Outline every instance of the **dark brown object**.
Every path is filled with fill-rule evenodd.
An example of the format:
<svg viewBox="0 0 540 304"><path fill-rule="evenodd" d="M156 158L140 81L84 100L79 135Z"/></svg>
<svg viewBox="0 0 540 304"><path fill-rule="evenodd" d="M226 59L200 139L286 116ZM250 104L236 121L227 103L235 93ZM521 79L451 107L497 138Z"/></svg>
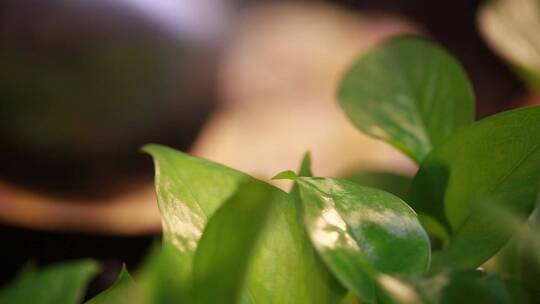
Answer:
<svg viewBox="0 0 540 304"><path fill-rule="evenodd" d="M28 186L34 190L43 190L63 195L81 194L85 197L99 197L128 189L139 179L149 180L152 175L151 163L140 152L140 147L148 142L165 144L184 150L189 147L211 107L214 59L208 42L181 36L168 30L116 1L73 1L5 0L0 5L0 160L0 178Z"/></svg>

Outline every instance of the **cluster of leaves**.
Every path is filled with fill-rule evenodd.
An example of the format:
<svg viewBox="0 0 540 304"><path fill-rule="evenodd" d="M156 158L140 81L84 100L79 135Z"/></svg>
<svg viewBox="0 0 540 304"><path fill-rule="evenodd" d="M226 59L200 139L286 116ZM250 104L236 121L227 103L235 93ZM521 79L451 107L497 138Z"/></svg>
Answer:
<svg viewBox="0 0 540 304"><path fill-rule="evenodd" d="M161 146L151 145L143 149L154 157L156 169L156 188L163 225L163 249L154 250L134 280L124 271L115 285L87 303L459 303L533 303L538 300L538 290L524 282L524 277L516 271L502 271L499 262L506 256L516 257L515 244L524 240L538 249L536 229L528 219L535 207L540 186L540 107L525 108L502 113L474 122L474 96L466 75L456 60L432 42L416 37L397 37L387 41L361 58L346 74L339 91L339 104L359 130L393 145L419 163L419 170L412 180L387 174L369 175L360 174L347 180L311 176L309 154L305 156L299 172L284 171L274 178L294 180L294 186L288 193L238 171ZM28 303L30 294L48 293L31 303L76 303L81 287L96 270L95 264L83 263L53 267L37 273L24 273L0 293L0 303ZM508 242L523 226L529 224L527 233ZM48 300L54 292L66 298ZM484 264L488 272L479 269Z"/></svg>

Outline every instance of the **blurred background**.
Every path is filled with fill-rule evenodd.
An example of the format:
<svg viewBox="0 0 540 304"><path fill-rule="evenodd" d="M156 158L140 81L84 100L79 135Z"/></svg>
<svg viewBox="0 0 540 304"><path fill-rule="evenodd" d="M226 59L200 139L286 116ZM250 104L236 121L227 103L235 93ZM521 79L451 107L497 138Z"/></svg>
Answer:
<svg viewBox="0 0 540 304"><path fill-rule="evenodd" d="M417 170L412 161L386 145L366 137L354 129L336 105L335 94L342 73L358 56L385 38L398 34L415 34L429 37L442 44L465 66L476 93L478 118L508 109L540 102L536 93L540 88L540 5L537 0L455 1L404 0L279 1L233 0L2 0L0 6L0 233L4 257L0 262L0 284L10 280L19 268L30 260L41 265L71 258L92 257L104 262L105 270L92 284L91 295L111 283L123 261L131 268L136 267L150 245L160 235L160 221L152 186L153 172L151 159L139 151L145 143L161 143L216 161L265 179L282 170L296 168L305 150L312 151L316 175L341 176L368 169L411 175Z"/></svg>

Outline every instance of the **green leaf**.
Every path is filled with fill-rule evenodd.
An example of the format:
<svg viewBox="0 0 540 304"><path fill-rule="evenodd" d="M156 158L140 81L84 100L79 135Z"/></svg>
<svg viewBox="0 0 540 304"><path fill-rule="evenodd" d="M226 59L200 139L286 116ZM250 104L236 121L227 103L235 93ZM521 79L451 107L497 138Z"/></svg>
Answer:
<svg viewBox="0 0 540 304"><path fill-rule="evenodd" d="M268 222L263 231L248 272L246 285L252 303L334 303L344 295L344 291L320 262L303 228L299 207L290 195L270 185L266 185L272 192L272 199L268 217ZM188 279L191 274L191 265L196 248L207 220L226 201L237 191L239 185L254 178L218 164L195 158L180 152L165 147L152 145L144 148L154 157L156 165L156 185L159 205L163 221L165 242L175 247L184 263L177 272Z"/></svg>
<svg viewBox="0 0 540 304"><path fill-rule="evenodd" d="M364 171L345 175L344 179L354 182L361 185L379 189L394 194L407 202L412 182L412 177L392 172L376 171ZM432 236L432 242L431 244L432 250L448 243L449 237L446 229L436 220L425 214L420 214L419 219L421 223L430 236Z"/></svg>
<svg viewBox="0 0 540 304"><path fill-rule="evenodd" d="M162 246L154 245L151 249L145 261L136 277L137 281L137 286L134 295L134 301L131 303L142 304L150 304L157 303L164 304L187 303L189 299L189 283L183 276L179 275L179 270L183 269L185 261L183 261L177 250L165 241Z"/></svg>
<svg viewBox="0 0 540 304"><path fill-rule="evenodd" d="M429 262L429 239L419 222L415 213L404 201L389 193L374 188L364 187L348 181L328 178L313 178L305 177L298 180L301 188L306 219L308 223L309 230L316 228L315 224L329 223L337 227L338 221L346 229L345 231L366 256L371 264L380 271L389 273L412 272L421 272L427 269ZM325 216L329 216L337 222L329 222ZM395 253L400 251L399 258Z"/></svg>
<svg viewBox="0 0 540 304"><path fill-rule="evenodd" d="M432 148L441 144L453 133L471 123L474 118L474 96L468 78L458 62L444 50L435 44L422 38L408 37L397 37L389 40L360 58L346 74L342 82L338 97L341 106L347 115L358 128L369 135L387 141L418 162L422 160Z"/></svg>
<svg viewBox="0 0 540 304"><path fill-rule="evenodd" d="M283 171L277 174L273 177L272 176L272 180L276 180L287 179L294 180L298 178L298 176L294 171L290 170L285 170L287 171Z"/></svg>
<svg viewBox="0 0 540 304"><path fill-rule="evenodd" d="M214 214L207 224L195 255L193 275L193 303L206 303L211 304L216 303L231 304L239 302L243 290L244 280L252 253L259 235L263 228L267 218L270 205L272 192L270 187L261 182L250 181L240 185L237 193Z"/></svg>
<svg viewBox="0 0 540 304"><path fill-rule="evenodd" d="M363 299L367 299L370 302L374 302L376 298L382 303L393 304L394 302L384 294L377 281L377 271L370 265L366 258L351 252L346 248L336 248L335 252L330 252L326 260L330 260L346 269L351 269L354 271L342 273L338 273L338 277L343 276L343 278L340 278L341 282L359 282L355 285L343 284L349 287L349 291L341 301L340 304L353 304L362 303L357 294L361 294ZM300 177L312 177L311 164L311 156L309 152L305 152L297 175L291 171L286 171L276 175L275 179L278 178L296 180ZM301 191L299 184L295 182L290 192L293 197L302 205ZM345 234L339 238L347 237ZM350 292L351 289L355 292ZM380 301L382 299L387 301ZM359 265L361 266L358 270Z"/></svg>
<svg viewBox="0 0 540 304"><path fill-rule="evenodd" d="M310 177L314 174L312 174L311 165L312 160L311 159L311 154L309 151L304 153L302 160L301 165L298 172L298 176L305 177Z"/></svg>
<svg viewBox="0 0 540 304"><path fill-rule="evenodd" d="M95 262L87 260L82 261L68 262L46 267L39 271L33 271L29 270L22 273L12 282L0 290L0 303L19 304L73 304L80 303L89 280L98 272L99 268Z"/></svg>
<svg viewBox="0 0 540 304"><path fill-rule="evenodd" d="M135 302L132 296L133 291L135 287L135 284L124 264L117 279L113 285L90 300L85 304L130 304Z"/></svg>
<svg viewBox="0 0 540 304"><path fill-rule="evenodd" d="M501 224L502 217L497 217L492 213L498 208L514 214L524 221L534 208L540 183L540 107L530 107L497 114L477 122L448 140L448 142L433 150L425 160L413 182L411 193L411 202L416 211L432 217L448 230L450 241L447 247L433 256L433 266L468 267L479 266L499 250L507 241L515 229Z"/></svg>
<svg viewBox="0 0 540 304"><path fill-rule="evenodd" d="M234 193L241 182L247 180L246 176L241 173L217 164L198 159L166 147L155 145L144 146L144 150L153 156L155 164L155 184L163 228L163 234L164 242L171 244L178 252L182 262L181 269L178 269L178 273L185 281L189 280L194 252L208 218Z"/></svg>
<svg viewBox="0 0 540 304"><path fill-rule="evenodd" d="M301 163L300 167L297 174L293 173L295 172L285 174L286 171L281 173L275 176L273 179L285 179L296 180L299 176L308 177L312 177L311 162L311 156L310 152L306 152L303 157ZM293 184L289 192L294 199L299 203L301 203L300 191L297 183L293 183Z"/></svg>
<svg viewBox="0 0 540 304"><path fill-rule="evenodd" d="M429 268L430 246L428 237L419 222L413 210L399 198L380 190L360 186L349 181L326 178L301 177L297 181L300 187L305 223L312 242L326 264L343 284L363 300L369 303L376 303L381 296L376 280L379 271L390 273L421 272Z"/></svg>
<svg viewBox="0 0 540 304"><path fill-rule="evenodd" d="M505 220L500 223L506 225L511 225L517 232L507 244L493 257L482 266L489 272L497 272L503 276L517 280L523 285L535 290L536 292L540 292L540 287L537 283L540 279L540 230L537 225L538 207L530 217L528 222L522 223L521 219L513 216L501 210L503 214L498 215L501 219L503 215Z"/></svg>

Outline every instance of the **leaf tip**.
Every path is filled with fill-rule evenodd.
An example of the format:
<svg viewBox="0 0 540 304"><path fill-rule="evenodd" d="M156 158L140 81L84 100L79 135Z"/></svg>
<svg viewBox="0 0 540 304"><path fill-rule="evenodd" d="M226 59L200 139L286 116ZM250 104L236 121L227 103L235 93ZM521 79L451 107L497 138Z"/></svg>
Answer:
<svg viewBox="0 0 540 304"><path fill-rule="evenodd" d="M305 152L303 156L300 169L298 175L301 176L312 176L311 164L312 162L311 153L309 150Z"/></svg>
<svg viewBox="0 0 540 304"><path fill-rule="evenodd" d="M140 149L141 152L149 154L152 156L159 150L164 148L164 146L157 144L144 144Z"/></svg>

